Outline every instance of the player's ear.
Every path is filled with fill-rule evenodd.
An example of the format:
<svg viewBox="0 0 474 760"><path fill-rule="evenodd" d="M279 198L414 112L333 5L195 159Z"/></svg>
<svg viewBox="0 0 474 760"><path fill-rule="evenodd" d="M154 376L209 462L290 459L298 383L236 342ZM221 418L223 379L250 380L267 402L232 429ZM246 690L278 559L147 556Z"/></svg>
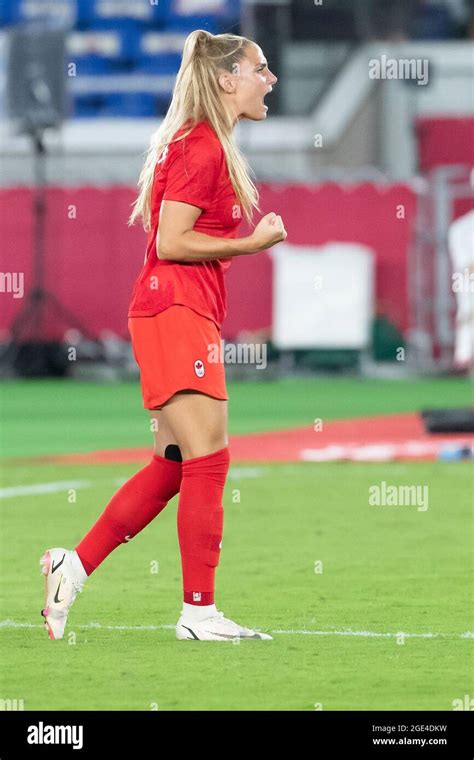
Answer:
<svg viewBox="0 0 474 760"><path fill-rule="evenodd" d="M221 88L225 92L232 95L235 91L235 82L230 72L224 72L219 76L218 81Z"/></svg>

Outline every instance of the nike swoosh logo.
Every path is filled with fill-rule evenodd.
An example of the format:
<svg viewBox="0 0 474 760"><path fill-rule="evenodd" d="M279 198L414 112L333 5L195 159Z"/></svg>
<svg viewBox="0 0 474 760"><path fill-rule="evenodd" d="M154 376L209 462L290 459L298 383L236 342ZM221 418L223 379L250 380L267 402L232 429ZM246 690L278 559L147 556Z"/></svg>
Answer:
<svg viewBox="0 0 474 760"><path fill-rule="evenodd" d="M58 598L58 595L62 580L62 577L58 585L54 599L55 604L56 603L59 603L63 601Z"/></svg>
<svg viewBox="0 0 474 760"><path fill-rule="evenodd" d="M194 639L199 640L195 633L188 627L184 625L182 627L189 631Z"/></svg>
<svg viewBox="0 0 474 760"><path fill-rule="evenodd" d="M225 634L221 632L215 632L207 630L207 633L218 636L223 639L231 639L233 640L237 638L254 638L260 639L260 634L256 633L251 636L239 636L235 634ZM182 624L182 627L189 631L192 635L193 638L199 640L195 633L188 627Z"/></svg>
<svg viewBox="0 0 474 760"><path fill-rule="evenodd" d="M51 572L52 574L61 566L64 561L65 557L65 553L60 561L55 567L54 563L54 559L52 563L52 568Z"/></svg>

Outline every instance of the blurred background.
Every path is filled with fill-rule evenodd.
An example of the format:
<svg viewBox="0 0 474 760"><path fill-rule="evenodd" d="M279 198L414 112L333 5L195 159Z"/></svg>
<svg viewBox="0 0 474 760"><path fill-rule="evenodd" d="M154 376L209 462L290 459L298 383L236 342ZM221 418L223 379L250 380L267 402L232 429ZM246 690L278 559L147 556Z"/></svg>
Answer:
<svg viewBox="0 0 474 760"><path fill-rule="evenodd" d="M474 195L473 0L56 0L0 0L0 450L4 611L0 629L10 645L2 680L2 703L24 703L26 709L140 710L163 709L393 710L455 710L472 691L471 623L474 425L472 382L474 346ZM225 533L219 597L231 617L279 634L279 655L233 647L232 657L185 658L171 646L181 583L173 508L124 548L111 556L72 619L78 647L48 650L41 640L38 560L47 546L76 546L118 487L151 458L152 436L128 335L127 312L133 285L143 263L147 239L140 226L126 226L146 148L167 109L186 34L195 29L246 34L258 43L280 81L267 100L267 120L239 123L236 136L255 174L263 212L282 215L289 237L269 252L234 259L227 274L228 312L223 328L229 396L229 486L224 491ZM62 665L71 675L58 691L43 688ZM148 567L159 560L158 578Z"/></svg>
<svg viewBox="0 0 474 760"><path fill-rule="evenodd" d="M473 366L473 190L474 126L473 65L474 7L473 0L264 0L0 0L0 237L2 241L0 341L0 370L3 377L58 376L104 380L138 378L127 331L127 309L132 286L144 260L145 234L126 225L148 141L168 106L186 34L196 28L245 34L258 42L280 82L268 98L269 112L266 122L242 122L237 128L237 138L256 175L263 213L275 211L284 217L289 239L272 252L235 260L227 276L229 303L223 334L225 341L266 345L266 373L246 364L228 366L229 377L260 379L297 373L348 372L373 377L470 372Z"/></svg>

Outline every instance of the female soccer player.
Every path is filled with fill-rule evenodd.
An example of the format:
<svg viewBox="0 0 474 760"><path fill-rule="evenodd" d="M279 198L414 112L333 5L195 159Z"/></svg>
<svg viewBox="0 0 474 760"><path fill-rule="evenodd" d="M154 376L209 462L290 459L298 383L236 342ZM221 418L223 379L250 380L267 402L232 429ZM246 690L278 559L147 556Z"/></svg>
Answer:
<svg viewBox="0 0 474 760"><path fill-rule="evenodd" d="M134 205L130 223L141 217L149 236L145 262L134 287L129 312L129 326L134 354L140 369L143 403L154 423L154 455L150 463L119 489L95 524L74 551L60 548L48 549L40 560L46 580L45 626L51 639L62 638L70 608L86 579L117 546L130 540L163 510L170 498L179 493L177 525L183 575L184 605L175 630L178 639L193 640L272 639L266 634L242 627L217 610L214 599L215 570L219 562L223 529L222 495L229 466L227 427L227 394L223 364L210 360L221 345L220 326L227 310L224 277L233 257L262 251L287 238L281 217L272 212L263 217L248 237L236 237L243 213L250 222L258 201L258 194L232 131L240 119L264 120L268 109L263 100L278 80L269 69L260 47L245 37L196 31L188 35L169 111L153 139L139 182L140 193Z"/></svg>

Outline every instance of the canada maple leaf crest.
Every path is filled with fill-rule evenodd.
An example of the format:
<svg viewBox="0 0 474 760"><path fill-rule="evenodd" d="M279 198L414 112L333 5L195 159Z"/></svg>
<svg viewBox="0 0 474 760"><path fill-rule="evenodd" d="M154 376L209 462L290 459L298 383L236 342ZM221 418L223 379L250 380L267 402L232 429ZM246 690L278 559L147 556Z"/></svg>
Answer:
<svg viewBox="0 0 474 760"><path fill-rule="evenodd" d="M199 377L203 377L205 373L205 371L204 364L202 360L196 360L194 363L194 367L196 375Z"/></svg>

